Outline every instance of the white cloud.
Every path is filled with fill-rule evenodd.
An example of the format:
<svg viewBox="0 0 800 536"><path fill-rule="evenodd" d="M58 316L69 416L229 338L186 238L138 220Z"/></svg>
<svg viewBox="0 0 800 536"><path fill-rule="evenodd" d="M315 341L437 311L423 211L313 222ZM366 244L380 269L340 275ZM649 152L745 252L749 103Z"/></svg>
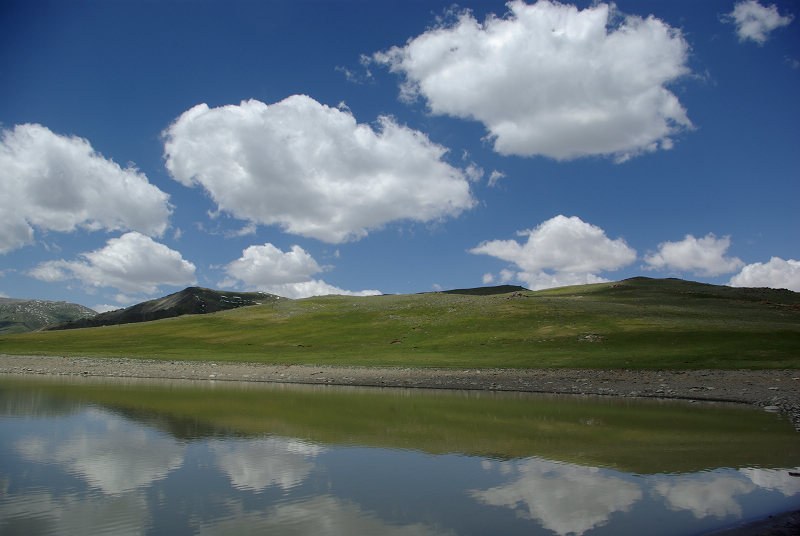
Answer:
<svg viewBox="0 0 800 536"><path fill-rule="evenodd" d="M492 283L494 280L494 276L490 273L485 273L482 277L482 284L486 285L487 284Z"/></svg>
<svg viewBox="0 0 800 536"><path fill-rule="evenodd" d="M520 272L516 274L517 279L530 289L540 289L562 287L566 286L590 284L608 282L608 279L589 273L570 273L558 272L554 274L550 274L545 272L536 272L532 273L526 272Z"/></svg>
<svg viewBox="0 0 800 536"><path fill-rule="evenodd" d="M508 3L509 13L503 18L489 16L481 25L467 10L451 24L442 24L408 41L406 45L374 54L372 59L405 76L400 95L405 101L424 97L432 113L482 121L498 153L525 156L542 155L560 160L592 155L612 155L621 161L647 151L671 148L673 135L692 126L683 107L667 85L690 73L687 63L688 45L678 30L653 17L622 16L605 3L579 11L576 7L542 0L532 5L516 0Z"/></svg>
<svg viewBox="0 0 800 536"><path fill-rule="evenodd" d="M681 242L664 242L660 244L658 252L646 256L644 260L649 265L649 269L667 269L692 272L699 275L714 276L735 271L745 265L739 258L724 256L730 245L730 236L717 238L712 232L699 240L689 233Z"/></svg>
<svg viewBox="0 0 800 536"><path fill-rule="evenodd" d="M357 291L352 291L331 285L321 280L310 280L304 282L271 286L265 291L280 296L296 299L314 296L336 295L359 296L370 296L382 294L381 291L373 289Z"/></svg>
<svg viewBox="0 0 800 536"><path fill-rule="evenodd" d="M82 260L60 260L43 262L29 272L29 275L41 280L50 282L77 279L88 287L112 287L124 292L154 294L160 285L183 286L195 284L195 266L182 258L181 254L137 232L129 232L118 238L108 240L106 246L97 250L81 254Z"/></svg>
<svg viewBox="0 0 800 536"><path fill-rule="evenodd" d="M481 180L485 174L484 170L475 163L471 162L464 171L467 177L470 182L477 182Z"/></svg>
<svg viewBox="0 0 800 536"><path fill-rule="evenodd" d="M574 284L580 284L607 281L594 274L606 270L616 270L634 261L637 253L620 238L611 241L601 228L584 222L579 218L560 215L542 223L533 230L521 231L516 234L529 237L524 244L512 239L485 241L469 251L474 254L486 254L512 263L520 269L516 277L527 284L528 288L537 289ZM508 276L501 273L502 279L507 281ZM550 274L547 270L555 272Z"/></svg>
<svg viewBox="0 0 800 536"><path fill-rule="evenodd" d="M791 259L787 260L777 257L772 257L768 263L755 263L744 266L741 272L731 278L729 285L736 287L759 287L782 288L800 292L800 261Z"/></svg>
<svg viewBox="0 0 800 536"><path fill-rule="evenodd" d="M243 282L248 286L259 287L308 281L311 275L323 271L310 254L297 245L292 246L290 251L284 252L268 242L263 245L253 245L243 250L242 257L229 263L225 269L228 275Z"/></svg>
<svg viewBox="0 0 800 536"><path fill-rule="evenodd" d="M500 179L506 177L505 173L495 170L493 170L489 176L488 185L489 187L496 186L496 185Z"/></svg>
<svg viewBox="0 0 800 536"><path fill-rule="evenodd" d="M38 124L16 125L13 130L3 130L0 146L0 211L3 215L0 225L0 254L34 242L34 228L62 232L72 231L79 227L91 230L135 230L153 236L161 236L166 229L171 211L167 194L148 182L148 178L133 167L123 168L95 152L88 140L76 137L61 136Z"/></svg>
<svg viewBox="0 0 800 536"><path fill-rule="evenodd" d="M740 41L751 40L761 45L765 42L772 31L781 27L789 25L793 19L793 15L783 16L779 14L777 7L773 4L766 8L755 0L747 0L735 4L734 10L723 19L734 23L736 27L736 31Z"/></svg>
<svg viewBox="0 0 800 536"><path fill-rule="evenodd" d="M93 310L99 313L102 313L117 310L121 308L119 305L103 304L99 304L92 307Z"/></svg>
<svg viewBox="0 0 800 536"><path fill-rule="evenodd" d="M499 278L501 283L506 283L510 281L514 278L516 274L512 271L507 269L502 269L499 274Z"/></svg>
<svg viewBox="0 0 800 536"><path fill-rule="evenodd" d="M269 243L262 245L253 245L243 250L242 256L224 267L228 278L218 284L224 287L233 287L240 281L247 287L289 298L299 298L331 294L363 296L380 294L379 290L348 291L311 278L311 276L323 270L311 255L299 246L295 245L286 253Z"/></svg>
<svg viewBox="0 0 800 536"><path fill-rule="evenodd" d="M422 133L400 125L389 117L379 117L377 131L367 124L358 124L350 112L322 105L308 96L295 95L270 106L256 100L212 109L203 103L183 113L164 133L166 165L173 178L187 186L202 185L221 209L238 218L262 224L279 224L288 232L335 243L363 238L371 230L397 220L430 221L455 216L474 205L466 173L444 162L445 148L432 142Z"/></svg>

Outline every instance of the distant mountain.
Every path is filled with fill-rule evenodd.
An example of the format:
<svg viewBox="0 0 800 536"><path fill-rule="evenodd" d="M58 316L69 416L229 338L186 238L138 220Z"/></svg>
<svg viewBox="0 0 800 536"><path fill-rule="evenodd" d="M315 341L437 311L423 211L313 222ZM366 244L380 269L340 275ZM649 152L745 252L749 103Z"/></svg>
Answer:
<svg viewBox="0 0 800 536"><path fill-rule="evenodd" d="M198 287L189 287L181 291L159 298L140 303L126 308L98 314L90 318L84 318L49 326L45 330L59 330L143 322L179 316L189 314L203 314L241 307L269 302L279 298L275 295L259 292L227 292Z"/></svg>
<svg viewBox="0 0 800 536"><path fill-rule="evenodd" d="M97 313L93 310L78 304L59 301L31 300L5 298L0 298L0 334L22 333L39 329L50 324L66 322L94 317Z"/></svg>
<svg viewBox="0 0 800 536"><path fill-rule="evenodd" d="M529 291L525 287L513 285L501 285L497 286L481 287L465 289L458 289L443 291L443 293L451 294L470 295L477 295L482 296L503 294L507 293Z"/></svg>

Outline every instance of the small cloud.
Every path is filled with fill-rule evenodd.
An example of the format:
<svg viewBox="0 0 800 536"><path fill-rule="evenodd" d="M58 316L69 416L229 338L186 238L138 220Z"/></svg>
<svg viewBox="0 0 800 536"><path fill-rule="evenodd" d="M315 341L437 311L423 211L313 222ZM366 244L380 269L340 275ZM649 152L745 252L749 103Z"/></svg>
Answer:
<svg viewBox="0 0 800 536"><path fill-rule="evenodd" d="M777 257L772 257L768 263L755 263L744 266L741 272L731 278L729 285L735 287L766 287L779 289L783 288L800 293L800 261L791 259L787 260Z"/></svg>
<svg viewBox="0 0 800 536"><path fill-rule="evenodd" d="M225 267L225 271L231 278L242 281L246 286L261 288L276 285L305 282L311 279L311 275L322 271L320 265L301 247L297 245L292 246L290 251L284 252L270 243L266 243L262 245L253 245L243 250L240 258L231 262Z"/></svg>
<svg viewBox="0 0 800 536"><path fill-rule="evenodd" d="M361 67L353 69L343 66L338 66L334 67L335 71L342 73L347 81L356 84L363 84L373 80L373 75L369 68L370 60L368 56L362 55L359 62Z"/></svg>
<svg viewBox="0 0 800 536"><path fill-rule="evenodd" d="M493 170L490 175L488 182L488 186L492 187L496 186L497 182L501 179L506 177L505 173L495 170Z"/></svg>
<svg viewBox="0 0 800 536"><path fill-rule="evenodd" d="M270 286L259 290L280 296L292 299L298 299L315 296L336 295L359 296L370 296L383 294L378 290L370 290L352 291L340 288L320 280L312 280L304 282Z"/></svg>
<svg viewBox="0 0 800 536"><path fill-rule="evenodd" d="M242 251L242 256L224 267L227 277L217 284L222 288L235 288L241 282L245 287L289 298L300 298L321 295L335 294L344 295L369 295L380 294L379 290L349 291L312 278L312 275L322 272L333 267L319 265L314 258L301 247L297 245L292 246L290 250L285 252L270 243L250 246Z"/></svg>
<svg viewBox="0 0 800 536"><path fill-rule="evenodd" d="M482 283L485 285L493 282L494 278L493 274L489 273L485 273L482 277Z"/></svg>
<svg viewBox="0 0 800 536"><path fill-rule="evenodd" d="M120 309L122 307L119 305L99 304L92 307L92 309L98 313L103 313L112 311Z"/></svg>
<svg viewBox="0 0 800 536"><path fill-rule="evenodd" d="M791 14L783 16L779 14L778 9L774 4L765 7L755 0L747 0L735 4L733 11L723 17L723 22L732 22L736 27L736 31L740 41L752 40L760 45L764 44L772 31L790 24L795 17Z"/></svg>
<svg viewBox="0 0 800 536"><path fill-rule="evenodd" d="M257 234L257 224L253 222L249 222L237 230L226 231L226 236L233 237L239 237L253 235Z"/></svg>
<svg viewBox="0 0 800 536"><path fill-rule="evenodd" d="M502 269L499 274L499 278L500 282L504 284L509 282L514 279L516 275L513 271L506 269Z"/></svg>
<svg viewBox="0 0 800 536"><path fill-rule="evenodd" d="M682 271L689 271L699 275L714 276L735 271L745 264L738 258L725 257L725 254L730 246L730 237L726 236L718 239L712 232L704 237L699 239L689 234L680 242L664 242L660 244L658 252L645 256L644 260L648 265L647 269L656 270L668 269Z"/></svg>
<svg viewBox="0 0 800 536"><path fill-rule="evenodd" d="M485 171L474 162L470 162L470 163L464 171L466 176L469 181L474 183L479 181L483 178Z"/></svg>
<svg viewBox="0 0 800 536"><path fill-rule="evenodd" d="M595 274L605 270L615 270L631 263L636 259L636 251L631 248L620 238L613 240L607 237L603 230L578 218L560 215L544 222L532 230L519 231L517 235L527 237L525 244L514 240L501 240L485 241L469 251L474 254L485 254L513 263L519 270L515 272L507 269L500 271L500 281L505 283L515 278L526 283L527 288L538 289L571 284L580 284L606 281Z"/></svg>
<svg viewBox="0 0 800 536"><path fill-rule="evenodd" d="M61 260L42 262L27 274L39 280L50 282L78 279L89 290L106 287L115 288L123 292L131 293L154 294L161 285L176 286L183 286L195 284L195 266L182 258L180 253L137 232L129 232L118 238L110 239L104 248L81 254L82 260Z"/></svg>

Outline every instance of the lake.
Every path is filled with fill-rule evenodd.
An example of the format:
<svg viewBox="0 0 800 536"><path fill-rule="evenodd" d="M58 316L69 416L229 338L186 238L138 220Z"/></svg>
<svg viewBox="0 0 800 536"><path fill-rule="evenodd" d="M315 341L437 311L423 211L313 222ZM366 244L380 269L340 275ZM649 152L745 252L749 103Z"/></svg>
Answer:
<svg viewBox="0 0 800 536"><path fill-rule="evenodd" d="M800 467L800 436L784 417L756 409L725 404L501 393L241 383L41 377L0 377L0 534L216 534L479 535L488 534L563 535L698 535L800 506L800 478L789 475Z"/></svg>

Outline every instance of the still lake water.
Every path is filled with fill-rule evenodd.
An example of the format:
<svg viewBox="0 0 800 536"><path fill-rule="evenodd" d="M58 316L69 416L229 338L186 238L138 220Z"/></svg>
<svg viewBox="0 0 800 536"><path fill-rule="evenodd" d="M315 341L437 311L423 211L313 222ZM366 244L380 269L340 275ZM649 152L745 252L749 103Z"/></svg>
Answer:
<svg viewBox="0 0 800 536"><path fill-rule="evenodd" d="M162 381L0 377L0 534L226 534L469 535L492 534L559 535L697 535L800 506L800 478L789 476L800 464L800 436L785 418L764 411L721 404L622 400L497 393Z"/></svg>

